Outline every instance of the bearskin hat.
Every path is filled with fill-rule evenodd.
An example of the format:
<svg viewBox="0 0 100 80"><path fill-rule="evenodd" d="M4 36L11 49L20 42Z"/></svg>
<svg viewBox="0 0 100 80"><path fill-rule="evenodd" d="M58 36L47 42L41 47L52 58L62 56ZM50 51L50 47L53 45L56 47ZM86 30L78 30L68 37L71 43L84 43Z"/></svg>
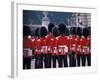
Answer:
<svg viewBox="0 0 100 80"><path fill-rule="evenodd" d="M59 24L58 28L61 35L62 34L66 34L66 25L64 24Z"/></svg>
<svg viewBox="0 0 100 80"><path fill-rule="evenodd" d="M70 33L69 28L66 27L66 35L67 37Z"/></svg>
<svg viewBox="0 0 100 80"><path fill-rule="evenodd" d="M91 35L91 27L89 25L88 29L89 31L89 35Z"/></svg>
<svg viewBox="0 0 100 80"><path fill-rule="evenodd" d="M23 26L23 36L27 36L32 34L31 33L29 26Z"/></svg>
<svg viewBox="0 0 100 80"><path fill-rule="evenodd" d="M56 26L52 23L51 22L48 26L48 31L49 33L52 32L53 27L54 27Z"/></svg>
<svg viewBox="0 0 100 80"><path fill-rule="evenodd" d="M70 30L70 34L75 35L77 34L77 27L71 27Z"/></svg>
<svg viewBox="0 0 100 80"><path fill-rule="evenodd" d="M40 36L39 32L40 28L36 28L35 32L35 36L38 37Z"/></svg>
<svg viewBox="0 0 100 80"><path fill-rule="evenodd" d="M82 29L83 28L79 27L77 29L77 34L78 36L82 36Z"/></svg>
<svg viewBox="0 0 100 80"><path fill-rule="evenodd" d="M84 28L83 29L83 36L86 37L89 35L89 31L87 27L86 27Z"/></svg>
<svg viewBox="0 0 100 80"><path fill-rule="evenodd" d="M40 30L40 37L45 37L47 34L47 29L45 27L41 27Z"/></svg>
<svg viewBox="0 0 100 80"><path fill-rule="evenodd" d="M53 36L55 37L59 36L59 31L57 27L54 27L52 30Z"/></svg>

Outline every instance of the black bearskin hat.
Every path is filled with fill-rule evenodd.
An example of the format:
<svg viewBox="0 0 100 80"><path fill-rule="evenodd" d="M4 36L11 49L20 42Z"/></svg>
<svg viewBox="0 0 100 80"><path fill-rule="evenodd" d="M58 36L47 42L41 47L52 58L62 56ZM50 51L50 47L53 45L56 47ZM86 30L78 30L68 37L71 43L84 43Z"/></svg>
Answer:
<svg viewBox="0 0 100 80"><path fill-rule="evenodd" d="M59 24L59 26L58 27L60 28L58 28L61 35L62 34L66 34L66 25L64 24Z"/></svg>
<svg viewBox="0 0 100 80"><path fill-rule="evenodd" d="M70 33L69 28L66 28L66 35L67 37Z"/></svg>
<svg viewBox="0 0 100 80"><path fill-rule="evenodd" d="M49 33L52 32L53 27L54 27L56 26L52 23L51 22L48 26L48 31Z"/></svg>
<svg viewBox="0 0 100 80"><path fill-rule="evenodd" d="M47 34L47 29L45 27L41 27L40 30L40 37L45 37Z"/></svg>
<svg viewBox="0 0 100 80"><path fill-rule="evenodd" d="M29 27L27 26L23 26L23 36L26 36L31 35L31 32Z"/></svg>
<svg viewBox="0 0 100 80"><path fill-rule="evenodd" d="M59 36L59 31L57 27L54 27L52 30L53 36L55 37Z"/></svg>
<svg viewBox="0 0 100 80"><path fill-rule="evenodd" d="M71 27L70 30L70 34L75 35L77 34L77 27Z"/></svg>
<svg viewBox="0 0 100 80"><path fill-rule="evenodd" d="M77 34L78 36L82 36L82 28L81 27L77 27Z"/></svg>
<svg viewBox="0 0 100 80"><path fill-rule="evenodd" d="M89 31L87 27L86 27L84 28L83 29L83 36L86 37L89 35Z"/></svg>
<svg viewBox="0 0 100 80"><path fill-rule="evenodd" d="M40 36L39 32L40 28L36 28L35 32L35 36L38 37Z"/></svg>
<svg viewBox="0 0 100 80"><path fill-rule="evenodd" d="M88 27L89 33L90 36L91 34L91 27Z"/></svg>

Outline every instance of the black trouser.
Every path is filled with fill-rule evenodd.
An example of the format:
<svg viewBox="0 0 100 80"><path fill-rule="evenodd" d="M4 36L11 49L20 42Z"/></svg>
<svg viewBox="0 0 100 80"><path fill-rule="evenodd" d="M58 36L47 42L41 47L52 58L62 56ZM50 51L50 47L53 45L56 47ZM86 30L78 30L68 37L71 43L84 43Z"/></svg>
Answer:
<svg viewBox="0 0 100 80"><path fill-rule="evenodd" d="M31 57L23 57L23 69L30 69L31 67Z"/></svg>
<svg viewBox="0 0 100 80"><path fill-rule="evenodd" d="M41 54L36 54L35 57L35 66L36 70L38 68L43 68L43 58Z"/></svg>
<svg viewBox="0 0 100 80"><path fill-rule="evenodd" d="M77 65L79 68L80 64L81 54L77 54Z"/></svg>
<svg viewBox="0 0 100 80"><path fill-rule="evenodd" d="M45 68L51 68L51 54L46 54L44 60Z"/></svg>
<svg viewBox="0 0 100 80"><path fill-rule="evenodd" d="M82 56L81 60L82 58L82 66L85 66L86 62L86 55L82 54L81 58Z"/></svg>
<svg viewBox="0 0 100 80"><path fill-rule="evenodd" d="M63 57L64 67L68 67L67 55L64 55Z"/></svg>
<svg viewBox="0 0 100 80"><path fill-rule="evenodd" d="M68 55L59 55L58 57L58 61L59 67L63 67L64 64L64 67L68 67L67 56Z"/></svg>
<svg viewBox="0 0 100 80"><path fill-rule="evenodd" d="M52 57L53 61L53 68L56 68L56 65L57 55L53 55Z"/></svg>
<svg viewBox="0 0 100 80"><path fill-rule="evenodd" d="M87 65L90 66L91 66L91 54L85 54L85 65L86 63L86 59L87 61Z"/></svg>
<svg viewBox="0 0 100 80"><path fill-rule="evenodd" d="M62 61L62 55L59 55L58 58L58 66L61 67L63 66Z"/></svg>
<svg viewBox="0 0 100 80"><path fill-rule="evenodd" d="M35 59L35 53L33 48L32 53L32 59Z"/></svg>
<svg viewBox="0 0 100 80"><path fill-rule="evenodd" d="M76 63L75 52L70 52L69 55L69 63L70 67L75 67L76 65Z"/></svg>
<svg viewBox="0 0 100 80"><path fill-rule="evenodd" d="M91 66L91 54L87 54L87 65L90 66Z"/></svg>
<svg viewBox="0 0 100 80"><path fill-rule="evenodd" d="M82 66L85 66L86 64L86 59L87 61L87 65L90 66L91 66L91 54L84 54L86 55L82 55Z"/></svg>

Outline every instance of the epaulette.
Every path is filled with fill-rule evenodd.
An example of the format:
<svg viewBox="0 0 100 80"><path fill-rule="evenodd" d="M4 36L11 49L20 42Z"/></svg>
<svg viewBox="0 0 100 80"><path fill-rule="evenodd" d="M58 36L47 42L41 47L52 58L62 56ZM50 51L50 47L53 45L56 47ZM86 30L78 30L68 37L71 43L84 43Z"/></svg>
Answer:
<svg viewBox="0 0 100 80"><path fill-rule="evenodd" d="M58 40L60 36L59 36L55 38L57 39Z"/></svg>

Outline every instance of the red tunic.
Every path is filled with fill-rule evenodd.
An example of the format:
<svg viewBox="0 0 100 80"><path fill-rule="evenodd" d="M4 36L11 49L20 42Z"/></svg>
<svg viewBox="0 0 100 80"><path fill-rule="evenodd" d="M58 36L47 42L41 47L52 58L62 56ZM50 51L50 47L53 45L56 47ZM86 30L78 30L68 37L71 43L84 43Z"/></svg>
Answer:
<svg viewBox="0 0 100 80"><path fill-rule="evenodd" d="M32 49L34 50L34 54L39 54L38 48L37 45L38 44L37 41L39 38L38 37L34 37L33 39L32 37Z"/></svg>
<svg viewBox="0 0 100 80"><path fill-rule="evenodd" d="M32 43L31 39L28 38L28 36L25 36L23 40L23 48L32 48Z"/></svg>
<svg viewBox="0 0 100 80"><path fill-rule="evenodd" d="M66 55L67 52L68 54L69 48L69 37L64 35L60 35L58 38L58 44L57 42L58 48L58 55Z"/></svg>
<svg viewBox="0 0 100 80"><path fill-rule="evenodd" d="M76 50L76 54L81 54L82 50L81 42L81 38L78 36L77 35L77 39L76 46L77 46Z"/></svg>
<svg viewBox="0 0 100 80"><path fill-rule="evenodd" d="M53 36L51 33L47 35L46 38L46 42L47 50L47 54L51 54L52 52L52 46L51 48L52 44L52 40Z"/></svg>
<svg viewBox="0 0 100 80"><path fill-rule="evenodd" d="M45 37L41 37L39 43L38 44L40 45L38 45L40 48L41 54L44 53L42 54L47 54L47 50L46 39Z"/></svg>
<svg viewBox="0 0 100 80"><path fill-rule="evenodd" d="M89 48L89 52L91 55L91 37L89 36L87 38L88 40Z"/></svg>
<svg viewBox="0 0 100 80"><path fill-rule="evenodd" d="M89 46L90 42L90 40L89 40L87 36L87 38L83 37L82 36L81 42L82 48L82 52L85 56L85 54L89 54L90 52L90 44Z"/></svg>
<svg viewBox="0 0 100 80"><path fill-rule="evenodd" d="M75 35L70 35L70 51L72 52L76 52L77 50L77 46L79 38Z"/></svg>
<svg viewBox="0 0 100 80"><path fill-rule="evenodd" d="M35 47L35 54L41 54L40 47L40 38L36 38L34 45Z"/></svg>
<svg viewBox="0 0 100 80"><path fill-rule="evenodd" d="M57 40L54 36L52 39L51 37L51 43L52 55L57 55L58 53L57 44L58 46Z"/></svg>
<svg viewBox="0 0 100 80"><path fill-rule="evenodd" d="M87 39L89 47L91 47L91 37L89 36L88 35Z"/></svg>
<svg viewBox="0 0 100 80"><path fill-rule="evenodd" d="M32 43L31 38L28 38L28 36L25 36L23 40L23 56L26 57L31 57L32 55Z"/></svg>
<svg viewBox="0 0 100 80"><path fill-rule="evenodd" d="M31 39L32 41L32 48L35 49L37 38L35 38L35 37Z"/></svg>

